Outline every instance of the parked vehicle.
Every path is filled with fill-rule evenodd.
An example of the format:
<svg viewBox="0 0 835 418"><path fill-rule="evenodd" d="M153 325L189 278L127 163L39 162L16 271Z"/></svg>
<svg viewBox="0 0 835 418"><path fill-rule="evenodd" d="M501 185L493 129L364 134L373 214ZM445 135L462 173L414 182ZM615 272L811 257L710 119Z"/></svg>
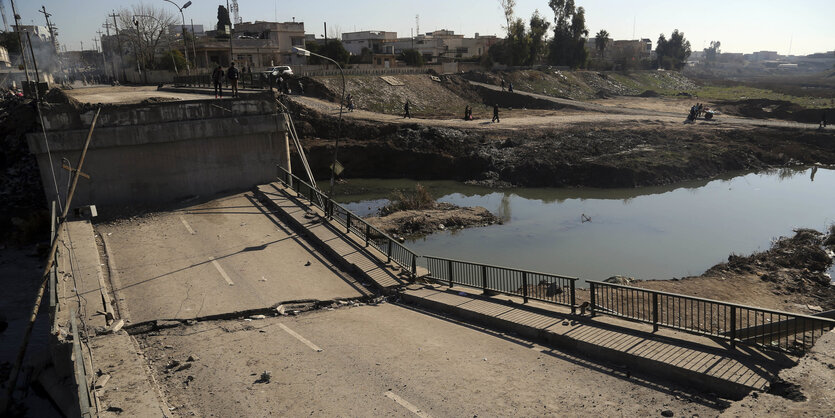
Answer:
<svg viewBox="0 0 835 418"><path fill-rule="evenodd" d="M287 66L275 66L267 68L262 74L266 76L294 75L293 74L291 67Z"/></svg>

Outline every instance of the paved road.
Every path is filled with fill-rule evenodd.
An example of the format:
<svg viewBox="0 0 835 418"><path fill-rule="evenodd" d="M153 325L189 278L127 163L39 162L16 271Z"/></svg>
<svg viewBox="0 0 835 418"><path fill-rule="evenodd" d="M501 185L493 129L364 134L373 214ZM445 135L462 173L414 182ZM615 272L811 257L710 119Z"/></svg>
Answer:
<svg viewBox="0 0 835 418"><path fill-rule="evenodd" d="M282 224L275 224L250 197L251 192L219 199L184 209L166 212L96 227L104 237L110 261L116 273L113 279L116 295L125 299L129 319L134 323L160 319L185 319L273 306L279 302L307 299L323 300L358 297L367 291L351 277L338 269Z"/></svg>
<svg viewBox="0 0 835 418"><path fill-rule="evenodd" d="M597 364L504 335L452 321L396 305L386 304L314 312L297 317L269 318L265 320L205 322L138 337L148 357L154 360L155 373L177 416L324 416L368 417L373 416L467 417L536 416L658 416L667 409L682 417L718 415L715 400L692 397L683 391L615 371L609 366ZM189 355L200 358L189 369L176 372L165 367L172 359L185 363ZM265 371L271 372L270 383L258 382Z"/></svg>

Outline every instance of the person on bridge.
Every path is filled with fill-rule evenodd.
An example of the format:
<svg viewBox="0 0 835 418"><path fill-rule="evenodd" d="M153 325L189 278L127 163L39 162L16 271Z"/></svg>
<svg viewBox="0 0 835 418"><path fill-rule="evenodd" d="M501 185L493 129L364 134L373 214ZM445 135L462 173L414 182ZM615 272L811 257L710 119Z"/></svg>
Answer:
<svg viewBox="0 0 835 418"><path fill-rule="evenodd" d="M404 114L403 118L410 118L411 120L410 107L410 103L408 99L407 99L404 105Z"/></svg>
<svg viewBox="0 0 835 418"><path fill-rule="evenodd" d="M493 117L492 122L500 123L499 114L499 108L498 104L494 104L493 113Z"/></svg>
<svg viewBox="0 0 835 418"><path fill-rule="evenodd" d="M232 97L238 97L238 80L240 75L238 70L235 66L235 64L233 61L227 71L227 77L229 80L231 85L230 87L232 91Z"/></svg>
<svg viewBox="0 0 835 418"><path fill-rule="evenodd" d="M216 98L222 98L222 82L224 74L222 67L219 64L212 74L212 79L214 87L215 95Z"/></svg>
<svg viewBox="0 0 835 418"><path fill-rule="evenodd" d="M821 120L819 126L820 129L823 129L827 127L826 111L822 111L821 116Z"/></svg>

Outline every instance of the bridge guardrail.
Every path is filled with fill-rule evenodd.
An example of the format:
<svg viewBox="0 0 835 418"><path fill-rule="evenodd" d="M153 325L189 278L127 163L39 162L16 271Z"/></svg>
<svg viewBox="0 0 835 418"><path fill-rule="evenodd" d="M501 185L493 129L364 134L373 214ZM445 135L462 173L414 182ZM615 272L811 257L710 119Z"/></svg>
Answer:
<svg viewBox="0 0 835 418"><path fill-rule="evenodd" d="M812 347L816 339L835 327L835 320L821 317L790 313L701 298L596 281L588 281L590 288L590 306L592 314L604 314L653 325L654 331L662 327L728 340L731 346L741 343L769 348L777 348L790 351L805 351Z"/></svg>
<svg viewBox="0 0 835 418"><path fill-rule="evenodd" d="M318 190L296 176L288 172L279 166L279 180L299 194L306 197L311 204L322 209L326 216L346 228L345 234L352 233L364 241L365 246L372 246L387 256L387 261L393 261L408 271L414 276L417 269L417 255L399 242L370 224L341 205L335 202Z"/></svg>
<svg viewBox="0 0 835 418"><path fill-rule="evenodd" d="M447 284L451 287L456 284L516 296L521 296L526 304L531 299L570 307L573 315L577 306L575 289L578 278L550 274L484 264L437 257L423 256L427 263L427 267L430 272L429 277L434 280Z"/></svg>

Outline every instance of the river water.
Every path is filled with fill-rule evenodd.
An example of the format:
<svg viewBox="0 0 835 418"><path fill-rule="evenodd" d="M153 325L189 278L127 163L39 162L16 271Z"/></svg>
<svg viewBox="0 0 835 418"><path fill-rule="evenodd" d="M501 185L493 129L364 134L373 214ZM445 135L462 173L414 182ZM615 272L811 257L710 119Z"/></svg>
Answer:
<svg viewBox="0 0 835 418"><path fill-rule="evenodd" d="M440 201L466 206L483 206L505 220L504 224L454 231L443 231L405 244L417 253L579 277L598 281L616 274L650 280L699 275L712 266L727 259L731 253L744 255L769 248L773 239L791 234L794 228L807 227L822 231L835 222L835 170L814 167L732 175L711 181L689 182L669 186L626 189L541 189L525 188L496 190L447 181L420 181ZM375 214L395 189L413 189L417 182L409 180L352 179L337 186L338 200L360 216Z"/></svg>

